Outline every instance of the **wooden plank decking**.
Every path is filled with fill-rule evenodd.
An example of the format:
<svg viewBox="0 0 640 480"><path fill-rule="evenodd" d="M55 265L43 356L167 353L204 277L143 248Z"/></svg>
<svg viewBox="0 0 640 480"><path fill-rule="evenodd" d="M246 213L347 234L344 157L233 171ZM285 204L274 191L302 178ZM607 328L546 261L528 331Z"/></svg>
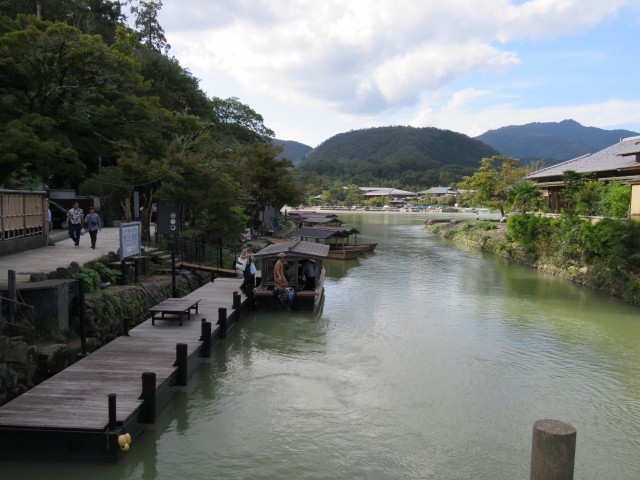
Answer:
<svg viewBox="0 0 640 480"><path fill-rule="evenodd" d="M193 314L180 325L176 322L159 322L153 326L150 318L130 331L128 336L121 336L49 379L9 402L0 408L0 458L76 458L80 459L103 458L118 458L117 435L127 431L133 436L145 428L140 421L142 378L143 372L153 372L156 376L157 412L180 387L173 386L177 368L176 363L177 344L185 344L188 354L189 375L200 363L200 350L202 346L203 319L211 323L212 338L217 339L220 333L218 323L220 308L225 308L231 326L237 311L233 309L233 293L238 290L241 280L217 278L183 298L188 303L199 302L199 313ZM109 394L116 394L116 421L119 428L109 431Z"/></svg>

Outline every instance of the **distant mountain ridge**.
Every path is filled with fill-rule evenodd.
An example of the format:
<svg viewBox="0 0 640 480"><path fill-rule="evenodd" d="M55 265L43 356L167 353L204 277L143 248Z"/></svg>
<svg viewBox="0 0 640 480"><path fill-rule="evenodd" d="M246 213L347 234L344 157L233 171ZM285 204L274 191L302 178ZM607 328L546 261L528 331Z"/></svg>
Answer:
<svg viewBox="0 0 640 480"><path fill-rule="evenodd" d="M301 175L309 177L318 176L339 179L343 182L354 183L363 186L393 186L397 188L425 187L452 183L459 180L465 175L469 175L479 167L481 158L497 155L497 151L484 143L457 132L429 127L421 128L402 126L390 126L365 129L338 134L326 140L314 149L310 150L296 166Z"/></svg>
<svg viewBox="0 0 640 480"><path fill-rule="evenodd" d="M605 130L594 127L586 127L573 120L565 120L560 122L537 123L509 126L487 131L474 139L484 142L505 155L527 161L534 159L543 159L549 165L572 159L589 153L593 153L615 144L622 138L640 135L636 132L625 130Z"/></svg>
<svg viewBox="0 0 640 480"><path fill-rule="evenodd" d="M271 142L275 145L283 145L283 150L281 154L280 154L278 158L286 158L292 161L294 165L298 163L306 154L312 150L312 147L296 141L275 139Z"/></svg>

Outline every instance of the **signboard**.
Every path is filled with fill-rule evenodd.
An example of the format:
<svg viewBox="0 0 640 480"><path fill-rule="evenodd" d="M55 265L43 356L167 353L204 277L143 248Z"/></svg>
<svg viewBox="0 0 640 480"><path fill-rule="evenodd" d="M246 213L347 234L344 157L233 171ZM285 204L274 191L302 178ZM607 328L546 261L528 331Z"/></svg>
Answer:
<svg viewBox="0 0 640 480"><path fill-rule="evenodd" d="M179 235L179 228L180 224L179 217L179 211L177 203L173 201L161 199L157 201L156 224L158 233L165 235Z"/></svg>
<svg viewBox="0 0 640 480"><path fill-rule="evenodd" d="M120 259L121 261L130 256L140 255L141 249L141 222L131 222L129 223L123 223L119 225L120 243Z"/></svg>

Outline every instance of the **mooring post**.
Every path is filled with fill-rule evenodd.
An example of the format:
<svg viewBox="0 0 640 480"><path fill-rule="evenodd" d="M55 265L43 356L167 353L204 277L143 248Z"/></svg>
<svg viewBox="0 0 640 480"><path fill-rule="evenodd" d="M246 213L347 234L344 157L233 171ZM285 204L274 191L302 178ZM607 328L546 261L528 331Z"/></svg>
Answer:
<svg viewBox="0 0 640 480"><path fill-rule="evenodd" d="M201 351L201 357L206 358L211 358L212 341L211 337L212 327L211 323L204 321L202 324L202 333L203 345Z"/></svg>
<svg viewBox="0 0 640 480"><path fill-rule="evenodd" d="M226 338L227 328L227 309L222 307L221 306L218 310L219 315L218 316L218 321L217 323L220 327L220 339L224 339Z"/></svg>
<svg viewBox="0 0 640 480"><path fill-rule="evenodd" d="M148 423L153 424L156 420L156 373L152 372L144 372L142 375L142 392L139 399L143 400L143 407L141 413L141 417L140 421L143 423Z"/></svg>
<svg viewBox="0 0 640 480"><path fill-rule="evenodd" d="M233 294L233 299L232 308L236 310L240 309L241 303L241 295L236 291L234 291Z"/></svg>
<svg viewBox="0 0 640 480"><path fill-rule="evenodd" d="M178 343L176 346L176 361L174 365L178 367L176 374L175 381L174 385L179 386L187 386L188 368L188 344Z"/></svg>
<svg viewBox="0 0 640 480"><path fill-rule="evenodd" d="M8 270L8 295L9 299L8 312L8 323L12 324L15 323L16 303L17 294L16 281L16 274L15 270Z"/></svg>
<svg viewBox="0 0 640 480"><path fill-rule="evenodd" d="M140 260L139 257L135 257L134 260L134 283L137 285L139 281L139 272L140 268L139 264Z"/></svg>
<svg viewBox="0 0 640 480"><path fill-rule="evenodd" d="M199 341L204 341L204 325L206 322L206 318L202 318L201 321L201 335L199 339Z"/></svg>
<svg viewBox="0 0 640 480"><path fill-rule="evenodd" d="M248 308L252 310L254 309L254 304L255 306L254 299L254 287L250 285L250 287L248 290L247 295L247 299L246 301L249 307Z"/></svg>
<svg viewBox="0 0 640 480"><path fill-rule="evenodd" d="M129 336L129 316L124 316L123 319L123 336Z"/></svg>
<svg viewBox="0 0 640 480"><path fill-rule="evenodd" d="M85 285L84 278L79 278L78 280L79 300L78 298L79 308L80 338L81 344L81 351L79 355L82 357L87 356L86 337L86 320L85 297Z"/></svg>
<svg viewBox="0 0 640 480"><path fill-rule="evenodd" d="M116 405L116 394L108 394L108 430L115 430L117 426Z"/></svg>
<svg viewBox="0 0 640 480"><path fill-rule="evenodd" d="M172 295L175 299L178 295L177 294L176 282L175 261L175 252L171 252L171 260L172 280Z"/></svg>
<svg viewBox="0 0 640 480"><path fill-rule="evenodd" d="M530 480L573 480L576 442L576 429L572 426L557 420L544 419L535 422L533 428Z"/></svg>

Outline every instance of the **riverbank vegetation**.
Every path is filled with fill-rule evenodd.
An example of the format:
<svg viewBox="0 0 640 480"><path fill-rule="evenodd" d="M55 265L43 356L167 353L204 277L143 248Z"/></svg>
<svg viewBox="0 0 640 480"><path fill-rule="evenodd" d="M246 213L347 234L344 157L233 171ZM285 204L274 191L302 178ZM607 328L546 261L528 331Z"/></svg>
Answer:
<svg viewBox="0 0 640 480"><path fill-rule="evenodd" d="M640 306L640 223L628 221L611 219L602 219L594 223L572 214L564 213L558 216L515 214L508 217L507 225L486 221L457 222L433 225L428 228L444 238L469 245L512 261L556 275L620 298L633 305Z"/></svg>

